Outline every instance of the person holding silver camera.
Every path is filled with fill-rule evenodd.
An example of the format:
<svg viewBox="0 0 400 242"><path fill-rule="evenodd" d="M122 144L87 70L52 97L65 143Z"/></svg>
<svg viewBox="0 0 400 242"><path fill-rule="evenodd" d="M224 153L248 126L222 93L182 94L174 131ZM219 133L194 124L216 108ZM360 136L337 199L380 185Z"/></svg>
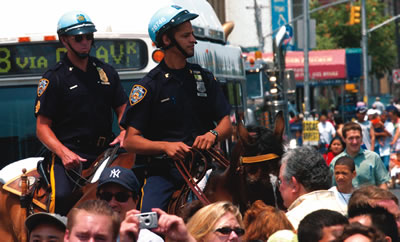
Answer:
<svg viewBox="0 0 400 242"><path fill-rule="evenodd" d="M140 214L136 209L139 198L139 190L140 186L138 180L132 170L117 166L114 167L107 167L101 174L98 183L97 192L96 194L98 199L106 201L114 211L119 214L120 220L125 227L127 227L125 222L127 215ZM146 214L142 216L145 220L141 223L148 226L140 226L140 222L139 219L132 220L131 218L127 219L129 223L129 232L134 234L135 241L152 241L154 242L163 241L162 237L147 229L157 227L157 216L156 212L151 214ZM132 241L132 234L129 233L130 241ZM121 237L118 241L127 241L129 240L121 240ZM149 220L152 216L154 216L153 220Z"/></svg>
<svg viewBox="0 0 400 242"><path fill-rule="evenodd" d="M127 212L125 219L121 224L120 231L120 235L119 242L144 241L156 241L154 240L148 240L151 238L146 238L146 240L142 240L141 233L138 232L143 230L140 228L152 228L152 231L164 235L166 241L187 242L194 242L196 241L188 231L186 226L182 218L177 216L168 214L162 210L157 208L153 208L151 212L142 214L137 210L132 210Z"/></svg>

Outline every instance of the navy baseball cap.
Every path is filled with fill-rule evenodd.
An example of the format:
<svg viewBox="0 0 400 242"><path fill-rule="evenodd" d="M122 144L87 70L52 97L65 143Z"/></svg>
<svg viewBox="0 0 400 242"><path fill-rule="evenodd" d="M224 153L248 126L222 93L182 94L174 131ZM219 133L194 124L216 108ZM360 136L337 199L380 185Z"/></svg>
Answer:
<svg viewBox="0 0 400 242"><path fill-rule="evenodd" d="M360 113L364 114L367 113L368 109L368 108L364 106L361 106L356 108L356 113Z"/></svg>
<svg viewBox="0 0 400 242"><path fill-rule="evenodd" d="M103 185L109 183L115 183L120 185L136 194L138 194L139 190L139 184L138 180L132 170L118 166L114 166L116 167L106 167L102 173L101 174L98 183L98 189Z"/></svg>

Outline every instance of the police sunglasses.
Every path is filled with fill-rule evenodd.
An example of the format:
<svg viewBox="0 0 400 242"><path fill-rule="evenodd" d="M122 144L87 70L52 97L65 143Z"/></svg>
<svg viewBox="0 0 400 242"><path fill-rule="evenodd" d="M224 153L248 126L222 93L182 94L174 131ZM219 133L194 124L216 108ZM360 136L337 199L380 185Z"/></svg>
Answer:
<svg viewBox="0 0 400 242"><path fill-rule="evenodd" d="M103 193L98 193L98 195L97 195L101 200L105 200L105 201L109 202L112 200L113 196L117 202L119 202L123 203L128 201L128 200L132 195L126 192L120 192L113 194L115 193L107 192L101 192Z"/></svg>
<svg viewBox="0 0 400 242"><path fill-rule="evenodd" d="M94 38L94 37L93 33L89 33L91 34L75 35L73 36L75 41L75 42L80 43L84 38L88 41L93 40Z"/></svg>
<svg viewBox="0 0 400 242"><path fill-rule="evenodd" d="M239 227L232 228L228 227L221 227L223 228L219 228L215 230L215 231L220 233L224 235L230 235L233 230L239 237L244 235L245 234L245 230Z"/></svg>

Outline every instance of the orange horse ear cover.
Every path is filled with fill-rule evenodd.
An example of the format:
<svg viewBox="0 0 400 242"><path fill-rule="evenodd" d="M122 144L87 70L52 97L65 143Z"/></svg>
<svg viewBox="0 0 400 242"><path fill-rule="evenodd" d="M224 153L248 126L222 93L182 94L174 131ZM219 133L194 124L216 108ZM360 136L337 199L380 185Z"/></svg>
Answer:
<svg viewBox="0 0 400 242"><path fill-rule="evenodd" d="M242 164L248 164L261 162L270 160L275 159L280 157L278 155L273 153L269 153L269 154L260 155L256 156L246 157L241 157L240 159Z"/></svg>

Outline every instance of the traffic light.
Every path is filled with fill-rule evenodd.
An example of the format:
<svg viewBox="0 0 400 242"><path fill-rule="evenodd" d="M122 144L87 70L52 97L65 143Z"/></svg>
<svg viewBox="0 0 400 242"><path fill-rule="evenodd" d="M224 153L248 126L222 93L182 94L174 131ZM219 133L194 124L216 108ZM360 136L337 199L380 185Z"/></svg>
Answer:
<svg viewBox="0 0 400 242"><path fill-rule="evenodd" d="M352 4L350 11L350 18L349 23L350 25L359 24L361 20L360 21L361 15L360 10L361 12L361 7L359 6L353 6Z"/></svg>

